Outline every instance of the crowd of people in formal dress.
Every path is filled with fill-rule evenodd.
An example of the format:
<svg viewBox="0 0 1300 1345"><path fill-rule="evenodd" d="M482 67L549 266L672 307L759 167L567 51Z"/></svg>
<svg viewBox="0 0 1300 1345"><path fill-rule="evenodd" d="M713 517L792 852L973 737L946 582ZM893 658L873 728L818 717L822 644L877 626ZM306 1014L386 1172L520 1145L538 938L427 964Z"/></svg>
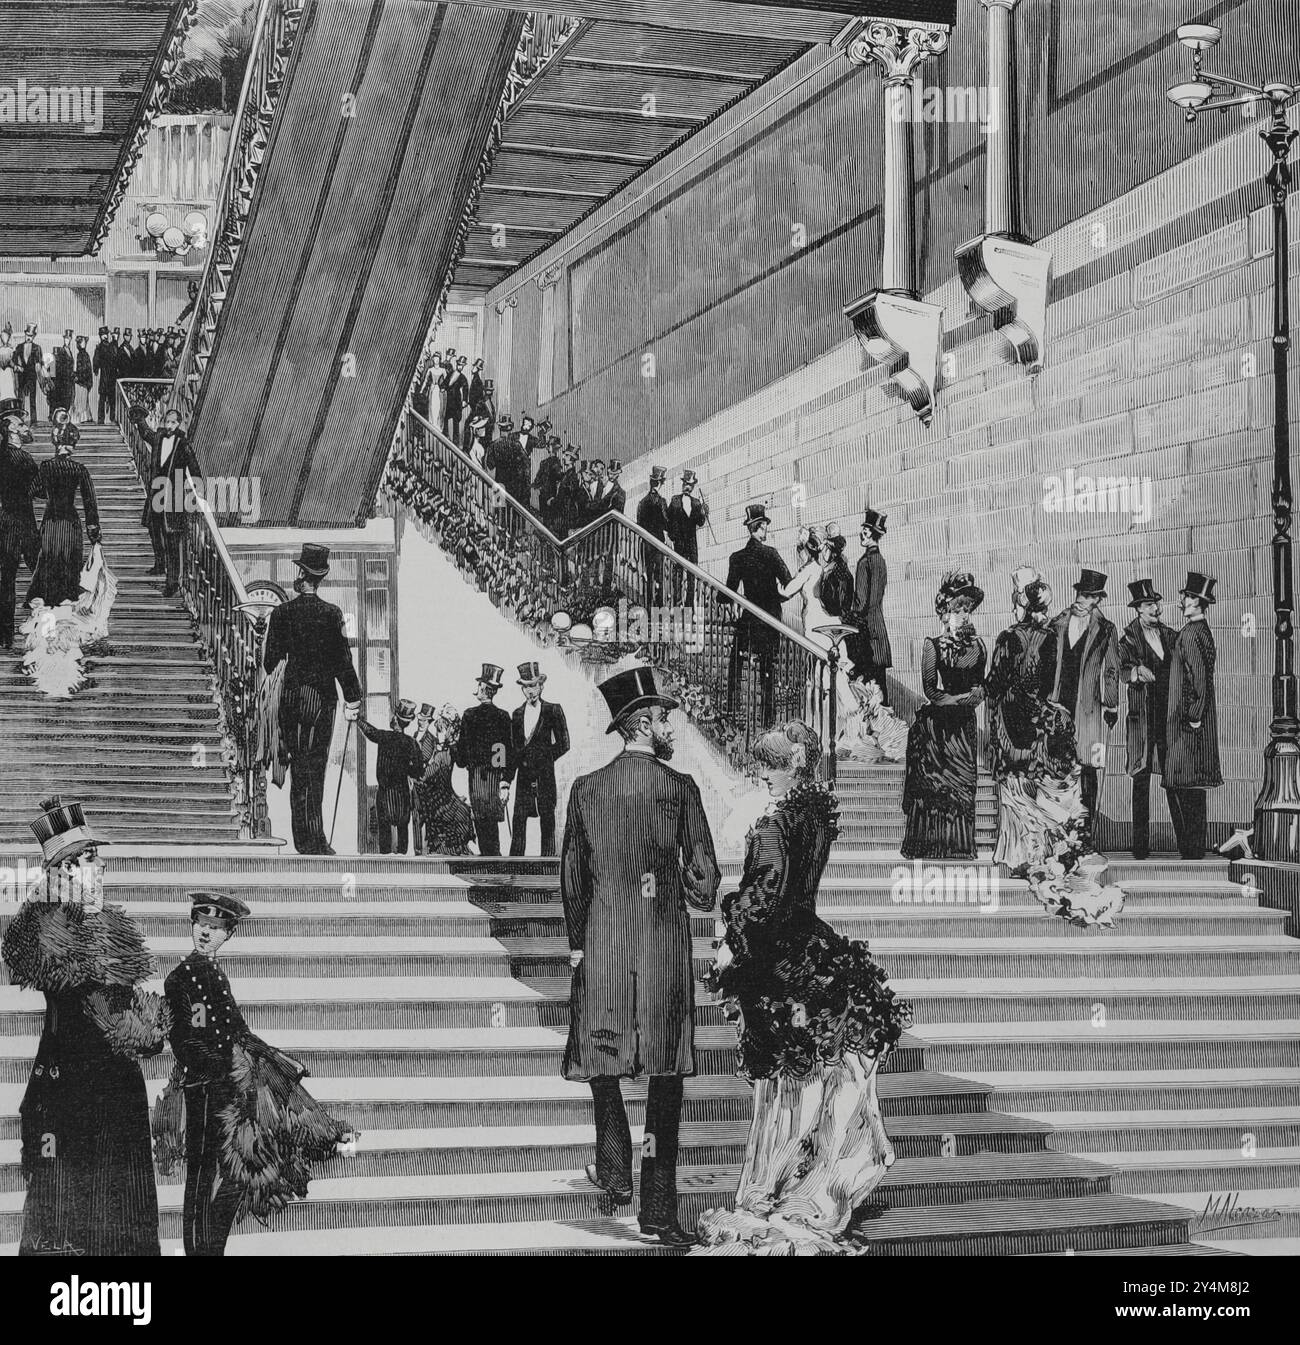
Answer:
<svg viewBox="0 0 1300 1345"><path fill-rule="evenodd" d="M59 410L66 412L74 425L116 419L115 391L117 379L172 379L178 369L185 338L184 328L176 325L166 328L141 329L137 337L131 328L101 326L92 351L87 336L66 328L59 343L47 349L42 346L38 323L27 323L22 338L16 340L11 323L0 329L0 402L16 397L24 403L29 424L39 424L38 392L44 397L47 421L53 422Z"/></svg>

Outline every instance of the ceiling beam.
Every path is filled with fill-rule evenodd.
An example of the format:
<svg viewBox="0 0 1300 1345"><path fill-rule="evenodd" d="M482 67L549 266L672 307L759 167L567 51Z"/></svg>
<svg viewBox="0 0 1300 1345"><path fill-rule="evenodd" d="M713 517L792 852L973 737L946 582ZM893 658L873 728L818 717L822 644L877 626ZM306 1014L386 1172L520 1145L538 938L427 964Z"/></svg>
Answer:
<svg viewBox="0 0 1300 1345"><path fill-rule="evenodd" d="M459 0L481 6L541 12L616 23L812 44L829 43L854 19L870 13L875 17L891 17L891 11L947 10L955 7L955 0L882 0L869 6L849 0L820 10L781 0L753 0L747 4L726 0Z"/></svg>

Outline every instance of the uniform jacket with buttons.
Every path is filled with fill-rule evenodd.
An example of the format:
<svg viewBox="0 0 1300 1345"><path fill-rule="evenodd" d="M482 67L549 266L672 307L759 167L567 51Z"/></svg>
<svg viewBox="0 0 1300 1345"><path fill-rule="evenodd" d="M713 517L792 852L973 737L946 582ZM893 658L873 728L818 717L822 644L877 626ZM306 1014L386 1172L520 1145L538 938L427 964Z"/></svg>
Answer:
<svg viewBox="0 0 1300 1345"><path fill-rule="evenodd" d="M164 992L174 1020L169 1040L177 1063L184 1072L183 1083L188 1086L222 1081L230 1077L234 1045L247 1045L253 1034L247 1026L233 997L227 977L216 961L195 951L167 976Z"/></svg>

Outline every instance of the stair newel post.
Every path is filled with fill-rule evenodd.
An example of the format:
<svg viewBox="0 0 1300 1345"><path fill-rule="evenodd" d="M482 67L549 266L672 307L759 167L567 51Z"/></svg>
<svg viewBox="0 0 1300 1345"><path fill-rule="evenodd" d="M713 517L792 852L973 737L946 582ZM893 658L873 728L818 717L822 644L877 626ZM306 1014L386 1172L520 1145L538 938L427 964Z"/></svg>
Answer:
<svg viewBox="0 0 1300 1345"><path fill-rule="evenodd" d="M828 737L826 748L828 755L828 778L833 787L837 780L837 680L839 653L838 641L832 640L828 653L828 713L827 717Z"/></svg>

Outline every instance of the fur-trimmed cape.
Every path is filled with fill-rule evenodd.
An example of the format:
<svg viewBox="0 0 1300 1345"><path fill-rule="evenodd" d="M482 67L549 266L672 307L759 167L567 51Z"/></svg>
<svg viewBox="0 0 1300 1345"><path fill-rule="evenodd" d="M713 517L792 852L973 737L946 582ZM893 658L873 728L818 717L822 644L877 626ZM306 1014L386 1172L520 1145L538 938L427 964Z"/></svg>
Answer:
<svg viewBox="0 0 1300 1345"><path fill-rule="evenodd" d="M122 909L106 906L97 914L88 914L80 904L31 901L24 904L6 931L0 951L14 981L21 986L55 994L98 987L132 987L156 974L157 968L138 927Z"/></svg>
<svg viewBox="0 0 1300 1345"><path fill-rule="evenodd" d="M299 1083L300 1074L281 1053L252 1035L234 1048L231 1073L234 1097L219 1113L221 1141L220 1167L223 1178L234 1183L242 1193L236 1219L250 1215L262 1222L292 1200L306 1198L312 1166L334 1157L338 1143L361 1132L331 1116ZM155 1168L164 1179L177 1176L185 1164L185 1092L182 1072L178 1067L152 1109Z"/></svg>

